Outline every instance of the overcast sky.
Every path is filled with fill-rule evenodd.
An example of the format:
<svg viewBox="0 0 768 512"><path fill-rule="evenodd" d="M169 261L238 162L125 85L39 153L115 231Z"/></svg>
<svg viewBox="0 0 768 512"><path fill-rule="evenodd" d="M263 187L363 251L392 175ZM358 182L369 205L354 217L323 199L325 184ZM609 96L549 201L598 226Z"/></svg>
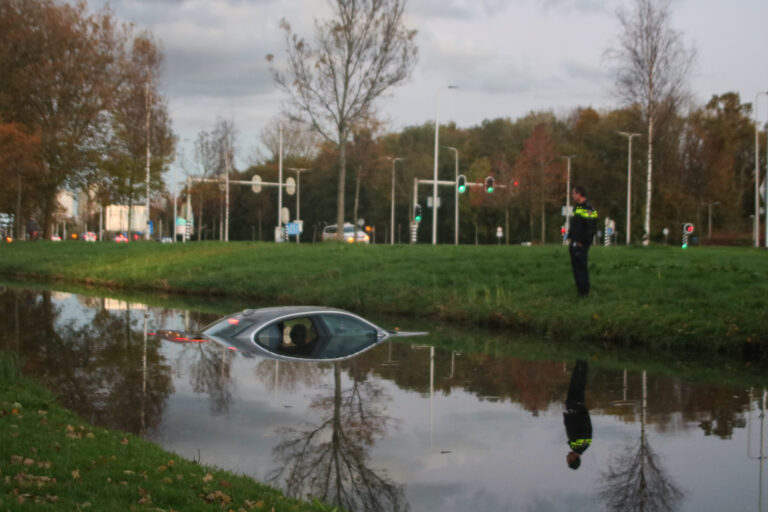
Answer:
<svg viewBox="0 0 768 512"><path fill-rule="evenodd" d="M613 80L603 53L617 38L619 28L615 12L626 0L408 0L405 23L418 31L419 60L410 81L390 90L377 106L392 130L433 121L439 105L440 122L454 121L461 127L470 127L497 117L517 118L533 110L551 110L562 115L579 106L614 108L619 104L611 92ZM192 141L202 129L211 129L218 117L233 119L238 131L238 165L243 168L264 124L279 113L284 97L274 84L264 56L271 53L279 60L285 55L285 42L278 23L284 17L297 32L311 39L314 19L326 17L330 11L326 0L111 0L109 4L116 17L152 31L160 43L166 58L162 83L180 145L188 157L192 154ZM696 47L698 56L690 81L690 90L699 102L728 91L738 92L744 102L753 102L756 92L768 90L768 4L766 0L672 0L673 27L682 33L686 45ZM176 167L167 181L173 189L184 176ZM760 97L760 120L768 119L768 98ZM104 0L87 0L94 9L104 7ZM438 90L449 83L459 86L457 91Z"/></svg>

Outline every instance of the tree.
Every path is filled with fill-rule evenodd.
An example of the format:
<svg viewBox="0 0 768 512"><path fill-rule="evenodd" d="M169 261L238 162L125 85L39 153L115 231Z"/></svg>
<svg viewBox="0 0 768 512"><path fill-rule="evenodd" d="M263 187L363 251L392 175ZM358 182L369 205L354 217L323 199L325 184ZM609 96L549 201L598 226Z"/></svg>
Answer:
<svg viewBox="0 0 768 512"><path fill-rule="evenodd" d="M162 185L162 173L173 159L176 138L171 129L171 123L164 97L159 92L159 79L163 57L150 34L141 34L134 39L130 56L124 70L125 78L119 85L111 113L113 135L109 145L108 158L102 165L109 171L113 190L117 190L117 200L127 201L129 208L129 230L131 225L131 210L135 199L147 195L147 165L149 165L150 180L157 191ZM148 219L149 215L150 197L146 197Z"/></svg>
<svg viewBox="0 0 768 512"><path fill-rule="evenodd" d="M278 160L280 131L283 131L283 155L286 161L295 160L308 161L316 157L319 151L320 138L317 132L308 129L307 125L295 120L285 119L278 116L271 119L259 134L259 138L267 152L266 156L258 150L254 150L251 159L253 164L269 161L274 161Z"/></svg>
<svg viewBox="0 0 768 512"><path fill-rule="evenodd" d="M671 28L668 0L633 0L631 10L619 10L618 20L623 30L616 47L607 51L607 56L616 63L616 92L628 105L637 104L641 108L647 130L647 171L643 245L648 245L650 241L654 132L657 123L661 123L667 114L675 111L685 97L683 90L687 75L694 61L695 53L693 49L686 49L679 33Z"/></svg>
<svg viewBox="0 0 768 512"><path fill-rule="evenodd" d="M534 129L530 137L525 141L523 150L519 156L515 166L516 174L523 185L521 194L529 209L531 230L531 238L533 238L534 217L537 211L541 217L541 242L545 243L546 233L546 207L555 203L562 185L562 166L557 155L554 142L546 125L540 123Z"/></svg>
<svg viewBox="0 0 768 512"><path fill-rule="evenodd" d="M339 178L337 194L337 225L344 225L345 214L346 145L351 132L359 121L371 115L374 102L384 91L404 81L410 74L415 63L417 51L414 40L416 32L405 27L403 21L406 0L336 0L331 3L334 13L332 18L315 22L315 46L311 45L292 31L287 21L280 23L286 35L287 68L284 72L275 68L273 55L268 55L267 59L273 66L273 75L278 86L289 95L293 112L291 116L307 122L327 140L337 146L339 151ZM340 238L344 233L339 229Z"/></svg>
<svg viewBox="0 0 768 512"><path fill-rule="evenodd" d="M95 164L98 148L102 146L108 122L108 109L116 93L116 83L123 75L123 46L126 30L116 25L107 10L88 15L85 1L72 6L52 0L0 0L0 84L0 115L5 122L20 123L31 133L40 133L41 158L43 163L39 184L42 201L44 237L50 237L52 217L57 205L56 195L63 185L76 185L85 172Z"/></svg>
<svg viewBox="0 0 768 512"><path fill-rule="evenodd" d="M0 210L7 213L14 212L16 225L16 238L23 239L25 213L31 210L33 202L40 199L35 185L42 171L42 163L40 159L40 135L27 133L23 126L13 123L0 123L0 182L5 184L0 194Z"/></svg>

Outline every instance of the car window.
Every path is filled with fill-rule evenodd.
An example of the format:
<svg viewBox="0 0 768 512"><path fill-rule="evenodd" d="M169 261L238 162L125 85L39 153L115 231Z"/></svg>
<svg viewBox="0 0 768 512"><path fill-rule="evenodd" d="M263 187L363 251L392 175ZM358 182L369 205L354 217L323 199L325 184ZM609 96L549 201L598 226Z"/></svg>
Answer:
<svg viewBox="0 0 768 512"><path fill-rule="evenodd" d="M283 355L295 357L311 357L318 340L318 332L311 317L297 317L274 323L259 331L255 337L255 342L273 352Z"/></svg>
<svg viewBox="0 0 768 512"><path fill-rule="evenodd" d="M360 351L377 342L377 330L369 324L355 318L344 315L325 314L322 318L329 331L330 336L327 342L315 356L320 359L326 359L344 357Z"/></svg>

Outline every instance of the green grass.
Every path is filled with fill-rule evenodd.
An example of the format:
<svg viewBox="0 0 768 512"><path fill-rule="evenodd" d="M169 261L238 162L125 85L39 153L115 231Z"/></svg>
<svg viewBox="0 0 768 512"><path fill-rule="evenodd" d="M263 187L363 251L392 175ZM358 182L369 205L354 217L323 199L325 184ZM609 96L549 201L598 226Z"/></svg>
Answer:
<svg viewBox="0 0 768 512"><path fill-rule="evenodd" d="M11 356L0 352L0 453L0 510L166 510L189 511L244 510L268 511L331 510L319 504L311 505L287 498L277 490L258 483L246 476L201 465L164 450L138 437L89 425L72 413L58 406L50 392L18 375L18 362Z"/></svg>
<svg viewBox="0 0 768 512"><path fill-rule="evenodd" d="M150 291L265 304L321 304L349 309L362 314L393 314L462 324L495 326L563 341L598 343L685 353L727 354L756 360L768 357L768 259L762 250L735 248L623 247L595 247L589 252L593 291L588 300L577 300L566 249L561 246L356 246L331 244L201 243L175 244L89 244L68 242L64 243L19 243L0 246L0 275L53 280L138 291Z"/></svg>

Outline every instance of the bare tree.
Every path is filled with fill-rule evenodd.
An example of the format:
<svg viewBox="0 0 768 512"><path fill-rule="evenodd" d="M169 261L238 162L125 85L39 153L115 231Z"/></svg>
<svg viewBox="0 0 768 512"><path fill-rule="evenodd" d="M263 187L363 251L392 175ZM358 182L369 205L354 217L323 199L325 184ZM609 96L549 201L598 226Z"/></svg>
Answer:
<svg viewBox="0 0 768 512"><path fill-rule="evenodd" d="M410 74L415 63L417 51L414 40L416 31L407 29L402 22L406 0L332 0L331 5L335 14L329 19L315 21L315 46L311 45L292 31L287 21L283 20L281 25L286 35L287 68L284 72L276 68L272 54L266 57L272 63L275 82L290 96L291 116L308 123L339 150L339 180L337 196L337 224L343 226L346 170L346 145L352 129L362 119L370 114L375 100L387 89L404 81ZM339 237L343 237L343 230L339 229Z"/></svg>
<svg viewBox="0 0 768 512"><path fill-rule="evenodd" d="M259 138L267 153L263 155L259 149L253 149L250 159L251 163L255 165L262 162L277 159L279 150L279 130L283 130L283 152L286 160L313 160L317 155L321 138L318 133L304 123L297 121L276 116L269 121L259 133Z"/></svg>
<svg viewBox="0 0 768 512"><path fill-rule="evenodd" d="M670 27L669 0L632 0L631 9L620 9L617 15L623 31L619 38L617 47L607 50L606 55L616 63L616 92L628 104L640 105L647 127L647 186L644 224L643 245L648 245L650 240L650 229L653 163L653 138L656 124L663 122L664 117L675 110L685 98L684 88L687 76L695 58L695 51L684 46L680 33Z"/></svg>

